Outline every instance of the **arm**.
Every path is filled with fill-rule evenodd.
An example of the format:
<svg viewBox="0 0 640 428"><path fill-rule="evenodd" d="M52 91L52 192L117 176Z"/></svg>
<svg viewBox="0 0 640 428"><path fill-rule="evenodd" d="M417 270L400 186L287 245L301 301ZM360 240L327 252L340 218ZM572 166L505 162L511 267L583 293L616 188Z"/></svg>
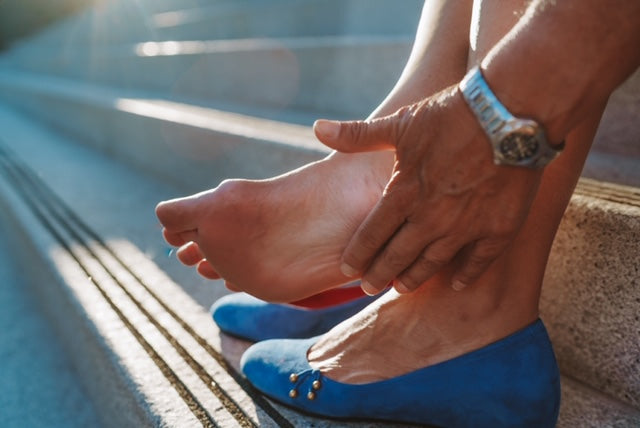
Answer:
<svg viewBox="0 0 640 428"><path fill-rule="evenodd" d="M535 119L544 124L550 141L561 141L568 132L589 113L592 106L601 105L616 87L620 85L640 64L640 2L623 0L608 1L592 0L538 0L533 3L515 27L486 55L481 65L487 80L497 96L514 114Z"/></svg>
<svg viewBox="0 0 640 428"><path fill-rule="evenodd" d="M393 175L382 198L358 230L344 252L344 273L354 275L363 271L363 285L370 293L382 289L389 281L397 279L396 288L402 291L413 290L454 260L452 282L457 289L471 283L510 245L524 221L542 175L540 171L493 165L489 143L455 86L441 93L399 110L393 115L365 122L336 122L318 121L315 132L322 142L340 151L396 150L396 160ZM513 114L534 119L545 126L549 140L559 142L586 115L603 102L609 95L640 63L640 1L558 0L553 1L534 1L515 27L484 57L482 67L491 88Z"/></svg>

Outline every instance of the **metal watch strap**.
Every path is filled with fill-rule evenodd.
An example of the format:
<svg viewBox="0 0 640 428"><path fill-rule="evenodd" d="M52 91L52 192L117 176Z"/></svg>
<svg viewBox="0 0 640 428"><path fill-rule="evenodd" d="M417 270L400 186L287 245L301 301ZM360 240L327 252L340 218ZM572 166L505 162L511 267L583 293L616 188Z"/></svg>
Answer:
<svg viewBox="0 0 640 428"><path fill-rule="evenodd" d="M460 85L461 92L489 138L493 142L497 134L504 126L508 121L516 119L498 100L488 86L478 66L476 66L469 71L461 82Z"/></svg>
<svg viewBox="0 0 640 428"><path fill-rule="evenodd" d="M513 125L525 121L532 123L538 128L540 143L536 156L528 163L519 165L536 168L545 166L559 154L564 147L564 142L555 146L550 145L546 138L542 129L535 122L513 116L495 96L483 77L480 69L477 65L469 71L460 83L459 87L464 98L478 120L483 130L489 139L494 149L494 159L497 164L518 164L508 162L501 159L499 145L503 136L514 129Z"/></svg>

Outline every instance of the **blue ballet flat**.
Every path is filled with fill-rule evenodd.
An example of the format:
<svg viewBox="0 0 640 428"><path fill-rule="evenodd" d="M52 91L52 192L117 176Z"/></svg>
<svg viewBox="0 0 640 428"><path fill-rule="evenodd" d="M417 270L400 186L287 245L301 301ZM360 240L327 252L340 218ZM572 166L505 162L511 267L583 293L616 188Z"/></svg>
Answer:
<svg viewBox="0 0 640 428"><path fill-rule="evenodd" d="M558 416L560 397L560 380L558 367L549 338L541 319L505 338L468 354L391 379L367 384L343 384L324 377L319 371L311 368L307 359L308 350L319 338L270 340L255 344L246 351L241 360L242 369L248 380L259 390L269 397L303 412L329 418L388 421L445 427L526 427L537 428L554 427Z"/></svg>
<svg viewBox="0 0 640 428"><path fill-rule="evenodd" d="M377 297L364 296L348 302L321 309L309 309L288 305L268 303L244 293L236 293L222 297L211 308L212 317L222 331L237 337L252 341L261 341L269 339L286 338L307 338L323 334L339 323L357 313L366 306L374 301Z"/></svg>

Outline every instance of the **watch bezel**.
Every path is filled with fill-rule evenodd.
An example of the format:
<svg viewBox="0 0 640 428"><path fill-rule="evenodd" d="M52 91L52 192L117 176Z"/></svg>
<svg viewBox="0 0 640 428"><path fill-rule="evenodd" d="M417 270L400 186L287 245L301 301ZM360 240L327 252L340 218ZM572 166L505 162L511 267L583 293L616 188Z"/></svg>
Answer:
<svg viewBox="0 0 640 428"><path fill-rule="evenodd" d="M536 163L546 144L546 141L544 133L536 122L528 119L515 118L506 122L499 132L493 133L490 138L494 154L494 163L500 165L525 166L530 166ZM536 141L536 147L534 152L529 155L516 160L504 153L503 148L504 141L515 135L523 135L529 137L529 139Z"/></svg>

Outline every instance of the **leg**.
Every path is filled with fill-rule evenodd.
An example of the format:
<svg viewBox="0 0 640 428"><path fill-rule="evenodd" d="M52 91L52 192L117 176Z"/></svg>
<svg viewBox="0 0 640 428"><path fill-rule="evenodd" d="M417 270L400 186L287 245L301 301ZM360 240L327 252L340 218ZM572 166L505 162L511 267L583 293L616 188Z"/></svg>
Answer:
<svg viewBox="0 0 640 428"><path fill-rule="evenodd" d="M352 234L377 200L388 180L393 160L393 153L382 152L357 155L332 154L327 158L276 178L262 181L235 180L226 182L214 190L189 197L160 204L156 212L165 227L165 236L172 245L182 246L178 255L185 264L197 264L200 272L212 277L219 273L235 288L241 289L266 300L277 301L297 300L349 281L339 270L341 253ZM458 81L465 71L468 46L468 34L458 29L469 27L471 1L449 2L443 0L426 2L414 48L404 72L395 88L373 115L387 115L402 106L420 99Z"/></svg>
<svg viewBox="0 0 640 428"><path fill-rule="evenodd" d="M595 132L604 105L568 135L566 151L545 171L540 188L526 223L513 244L473 286L460 292L451 290L447 272L443 272L413 293L405 295L390 292L360 313L336 327L324 336L311 350L308 357L312 367L319 369L330 378L348 383L364 383L396 376L461 355L500 339L534 321L538 315L538 303L545 267L555 233L578 178ZM506 32L526 6L526 1L512 0L507 4L501 0L475 1L469 65L474 65L495 42Z"/></svg>

